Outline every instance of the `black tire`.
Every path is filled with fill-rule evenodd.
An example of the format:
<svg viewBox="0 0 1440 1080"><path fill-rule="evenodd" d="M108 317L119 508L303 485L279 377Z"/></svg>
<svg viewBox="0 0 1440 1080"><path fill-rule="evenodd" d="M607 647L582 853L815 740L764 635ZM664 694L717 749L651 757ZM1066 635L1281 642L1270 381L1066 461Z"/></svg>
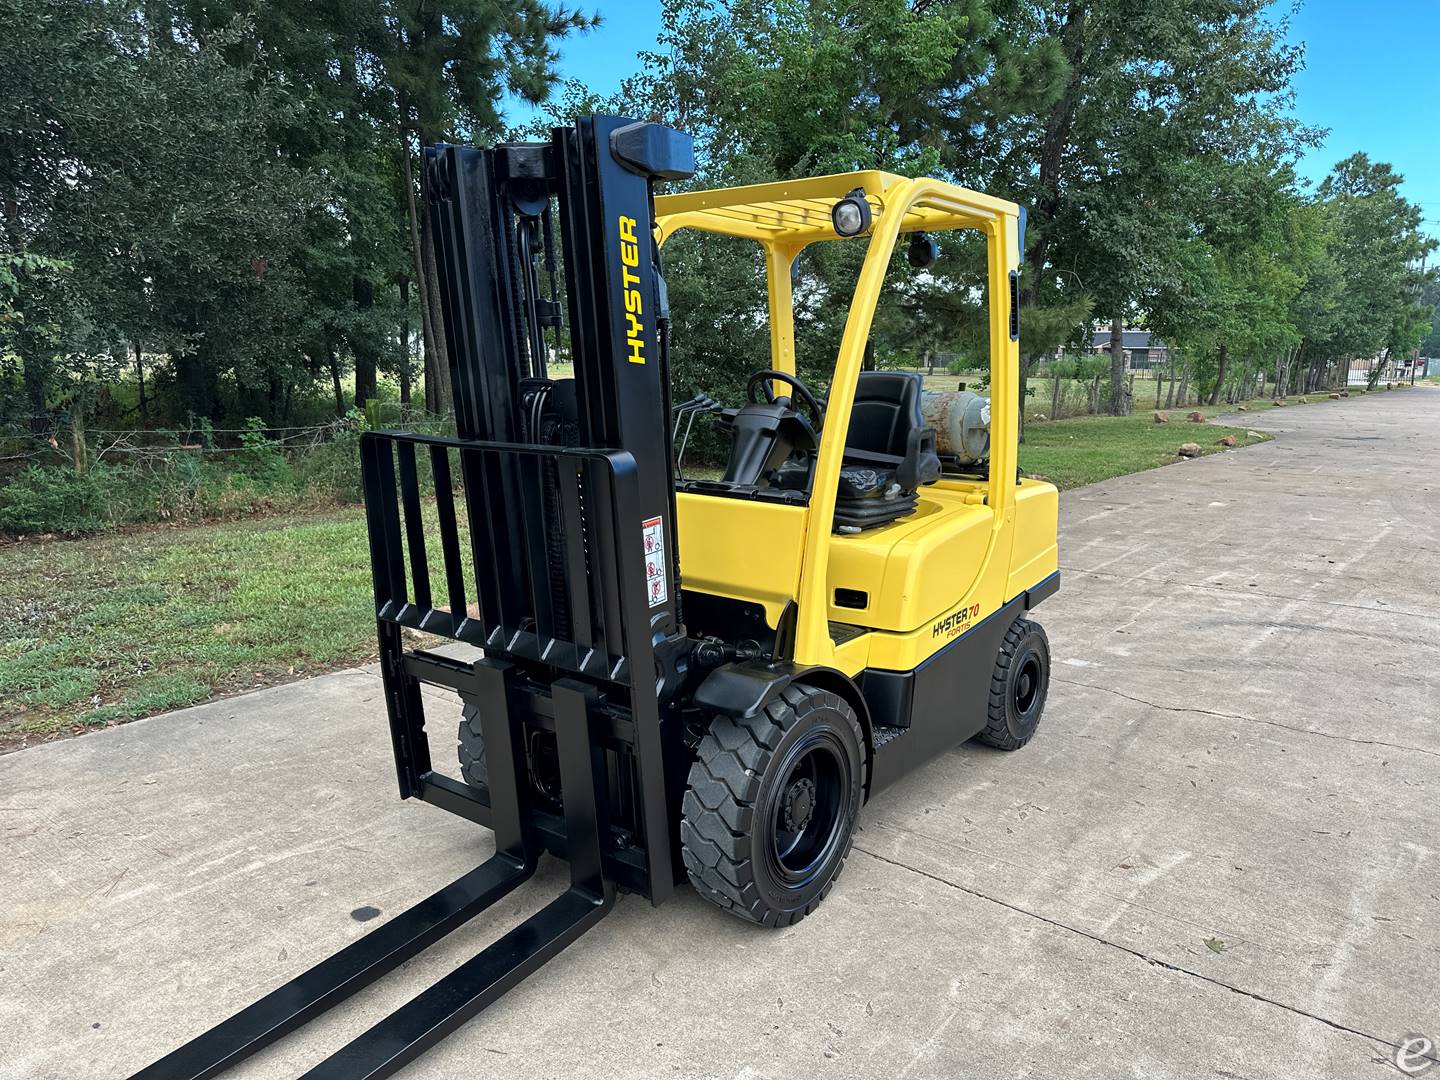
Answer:
<svg viewBox="0 0 1440 1080"><path fill-rule="evenodd" d="M485 743L481 727L478 705L466 704L463 709L457 736L459 762L463 779L470 785L488 788L488 763Z"/></svg>
<svg viewBox="0 0 1440 1080"><path fill-rule="evenodd" d="M1002 750L1018 750L1035 736L1048 692L1051 662L1048 638L1041 624L1022 617L1016 619L1006 633L997 657L990 687L986 727L978 736L980 741Z"/></svg>
<svg viewBox="0 0 1440 1080"><path fill-rule="evenodd" d="M690 881L701 896L742 919L772 927L790 926L815 909L831 890L848 855L866 781L861 728L851 707L841 697L815 688L791 684L761 713L744 721L716 716L700 743L683 801L681 828L682 853Z"/></svg>

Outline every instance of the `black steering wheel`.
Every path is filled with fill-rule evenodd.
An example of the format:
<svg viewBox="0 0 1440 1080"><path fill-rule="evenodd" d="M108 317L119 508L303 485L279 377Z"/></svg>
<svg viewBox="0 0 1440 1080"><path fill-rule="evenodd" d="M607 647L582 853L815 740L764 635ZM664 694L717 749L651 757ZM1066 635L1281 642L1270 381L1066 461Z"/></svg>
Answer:
<svg viewBox="0 0 1440 1080"><path fill-rule="evenodd" d="M823 425L824 409L818 400L799 378L794 375L776 370L762 370L754 373L747 382L746 395L748 402L759 404L756 394L757 387L763 387L762 393L765 402L772 405L777 401L772 384L775 381L785 382L795 392L792 401L797 401L805 405L813 422L813 427L818 431Z"/></svg>

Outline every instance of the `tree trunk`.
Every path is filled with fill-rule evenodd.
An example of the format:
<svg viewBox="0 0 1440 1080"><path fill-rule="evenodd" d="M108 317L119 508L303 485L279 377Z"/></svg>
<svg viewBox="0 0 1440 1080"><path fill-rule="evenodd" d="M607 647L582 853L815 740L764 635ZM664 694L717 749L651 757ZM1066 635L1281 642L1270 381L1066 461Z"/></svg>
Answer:
<svg viewBox="0 0 1440 1080"><path fill-rule="evenodd" d="M432 232L428 217L422 222L421 235L425 284L422 294L426 299L432 328L433 348L428 350L425 359L425 395L427 410L443 415L451 410L451 392L448 362L442 329L443 318L440 306L438 277Z"/></svg>
<svg viewBox="0 0 1440 1080"><path fill-rule="evenodd" d="M76 390L72 399L70 414L71 440L73 464L75 472L82 476L86 474L89 466L85 432L85 387L83 383Z"/></svg>
<svg viewBox="0 0 1440 1080"><path fill-rule="evenodd" d="M399 290L403 310L407 313L402 317L400 329L400 353L401 357L400 380L400 401L403 407L411 403L411 374L410 327L408 322L409 280L407 276L402 274L399 278Z"/></svg>
<svg viewBox="0 0 1440 1080"><path fill-rule="evenodd" d="M1180 385L1176 402L1176 406L1183 408L1188 392L1190 373L1190 366L1187 360L1182 370Z"/></svg>
<svg viewBox="0 0 1440 1080"><path fill-rule="evenodd" d="M1228 347L1227 343L1221 343L1218 348L1218 358L1216 382L1210 396L1209 402L1212 406L1218 404L1221 392L1225 382L1226 372L1228 361Z"/></svg>
<svg viewBox="0 0 1440 1080"><path fill-rule="evenodd" d="M278 424L282 416L286 390L285 382L278 371L272 371L267 382L265 414L272 424Z"/></svg>
<svg viewBox="0 0 1440 1080"><path fill-rule="evenodd" d="M1177 367L1179 359L1172 353L1169 363L1168 382L1164 407L1168 409L1174 407L1176 386L1178 375Z"/></svg>
<svg viewBox="0 0 1440 1080"><path fill-rule="evenodd" d="M1060 402L1061 381L1059 375L1052 366L1052 403L1050 417L1053 420L1058 418Z"/></svg>
<svg viewBox="0 0 1440 1080"><path fill-rule="evenodd" d="M435 380L430 377L430 369L444 370L447 365L436 356L440 345L432 315L429 292L430 278L426 272L425 245L422 241L422 232L418 218L416 201L417 197L409 147L409 128L410 107L407 99L402 93L399 103L401 118L401 152L403 177L405 185L408 222L421 320L422 341L426 367L426 407L430 408ZM402 296L406 294L402 285ZM428 225L424 231L428 235Z"/></svg>
<svg viewBox="0 0 1440 1080"><path fill-rule="evenodd" d="M327 340L325 346L326 358L331 375L335 405L336 418L344 417L346 409L338 361L333 343Z"/></svg>
<svg viewBox="0 0 1440 1080"><path fill-rule="evenodd" d="M1030 283L1021 299L1024 304L1033 304L1042 283L1048 244L1046 225L1055 217L1061 206L1060 181L1065 149L1068 144L1085 76L1087 4L1080 0L1070 0L1060 38L1060 45L1069 66L1069 77L1047 120L1039 155L1036 195L1031 219L1033 239L1025 261L1031 269Z"/></svg>
<svg viewBox="0 0 1440 1080"><path fill-rule="evenodd" d="M213 370L204 357L194 350L172 355L172 365L182 404L188 412L196 417L215 418L218 387L215 382Z"/></svg>
<svg viewBox="0 0 1440 1080"><path fill-rule="evenodd" d="M1109 388L1110 392L1109 411L1111 415L1118 416L1127 415L1124 389L1125 361L1123 338L1123 319L1118 314L1112 318L1111 328Z"/></svg>
<svg viewBox="0 0 1440 1080"><path fill-rule="evenodd" d="M137 379L138 397L138 408L142 420L148 420L148 404L145 383L145 377L141 342L135 340L133 347Z"/></svg>
<svg viewBox="0 0 1440 1080"><path fill-rule="evenodd" d="M355 368L355 407L364 411L365 403L376 396L377 382L377 351L373 340L367 333L355 334L350 342ZM374 297L372 283L356 275L352 280L352 298L358 312L366 312L373 310Z"/></svg>

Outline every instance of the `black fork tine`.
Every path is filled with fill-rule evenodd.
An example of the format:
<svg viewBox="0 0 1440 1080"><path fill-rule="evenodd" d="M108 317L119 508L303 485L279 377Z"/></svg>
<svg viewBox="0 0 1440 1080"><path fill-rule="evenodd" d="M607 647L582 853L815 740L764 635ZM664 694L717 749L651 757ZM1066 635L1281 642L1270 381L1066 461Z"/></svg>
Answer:
<svg viewBox="0 0 1440 1080"><path fill-rule="evenodd" d="M218 1075L366 987L506 895L533 874L535 862L521 863L507 855L497 855L248 1007L134 1075L130 1080L201 1080Z"/></svg>

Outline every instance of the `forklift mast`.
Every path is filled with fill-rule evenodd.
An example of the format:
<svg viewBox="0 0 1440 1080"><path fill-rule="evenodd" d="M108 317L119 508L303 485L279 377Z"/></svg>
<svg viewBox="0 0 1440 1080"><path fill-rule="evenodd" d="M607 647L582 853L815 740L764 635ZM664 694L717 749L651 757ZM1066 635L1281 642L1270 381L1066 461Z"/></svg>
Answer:
<svg viewBox="0 0 1440 1080"><path fill-rule="evenodd" d="M573 411L572 445L627 451L634 459L643 532L622 523L618 542L646 543L648 613L655 635L671 639L679 630L673 462L669 434L668 306L653 231L653 182L693 174L691 137L660 125L598 115L556 130L550 143L501 145L485 149L443 144L426 150L427 201L434 234L458 437L462 440L537 443L547 441L536 425L551 394L562 415ZM560 220L573 383L556 387L546 376L550 359L567 351L556 280L555 209ZM483 511L494 521L514 514L503 489L492 491ZM538 596L533 616L539 625L551 612L548 597ZM543 261L550 293L543 296L537 258Z"/></svg>

